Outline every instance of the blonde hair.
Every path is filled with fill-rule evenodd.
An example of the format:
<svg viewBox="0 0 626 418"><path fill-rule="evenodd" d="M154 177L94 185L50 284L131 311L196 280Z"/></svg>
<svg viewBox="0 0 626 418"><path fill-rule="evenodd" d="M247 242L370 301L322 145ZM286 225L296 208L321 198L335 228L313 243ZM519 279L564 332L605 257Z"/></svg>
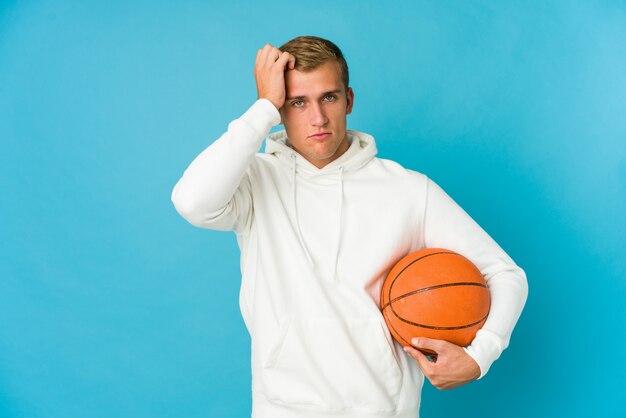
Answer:
<svg viewBox="0 0 626 418"><path fill-rule="evenodd" d="M299 71L306 72L312 71L328 61L334 61L338 63L340 71L341 78L345 87L345 91L347 94L349 83L349 76L347 64L340 49L332 42L322 38L313 36L299 36L287 42L278 48L283 52L288 52L296 57L295 69Z"/></svg>

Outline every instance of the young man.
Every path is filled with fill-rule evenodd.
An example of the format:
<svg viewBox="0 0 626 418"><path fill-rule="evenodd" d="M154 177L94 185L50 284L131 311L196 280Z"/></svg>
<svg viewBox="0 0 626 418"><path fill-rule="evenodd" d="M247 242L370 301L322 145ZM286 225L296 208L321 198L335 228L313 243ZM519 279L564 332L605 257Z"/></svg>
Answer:
<svg viewBox="0 0 626 418"><path fill-rule="evenodd" d="M424 375L439 389L450 389L483 376L507 346L528 294L525 273L438 185L421 173L406 169L394 162L377 158L374 138L366 133L346 129L346 117L352 110L355 95L349 86L348 69L339 47L318 37L297 37L279 48L268 44L257 52L255 69L258 99L242 116L231 122L224 134L194 159L174 188L171 198L178 212L193 225L203 228L235 231L241 251L242 282L239 305L252 342L252 366L253 418L389 417L418 417ZM448 342L423 338L404 349L391 338L378 306L381 284L392 266L407 253L429 247L447 248L466 256L483 272L493 300L489 317L469 347L459 347ZM417 348L438 352L437 360L431 363ZM271 128L281 122L286 129L268 136ZM266 137L266 153L257 153Z"/></svg>

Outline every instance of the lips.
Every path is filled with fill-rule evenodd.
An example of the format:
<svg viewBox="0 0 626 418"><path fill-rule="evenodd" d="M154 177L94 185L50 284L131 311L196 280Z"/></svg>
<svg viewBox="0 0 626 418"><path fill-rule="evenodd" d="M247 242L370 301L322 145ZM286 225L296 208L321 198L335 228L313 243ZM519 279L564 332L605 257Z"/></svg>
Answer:
<svg viewBox="0 0 626 418"><path fill-rule="evenodd" d="M323 133L314 134L309 136L309 138L314 139L323 139L330 135L330 132L321 132Z"/></svg>

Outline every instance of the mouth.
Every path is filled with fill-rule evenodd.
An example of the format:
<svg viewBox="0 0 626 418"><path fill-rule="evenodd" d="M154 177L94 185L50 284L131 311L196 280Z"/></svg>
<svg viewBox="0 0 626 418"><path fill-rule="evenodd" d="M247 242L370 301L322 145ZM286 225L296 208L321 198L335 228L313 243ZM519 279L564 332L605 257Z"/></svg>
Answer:
<svg viewBox="0 0 626 418"><path fill-rule="evenodd" d="M322 133L311 135L310 134L309 139L317 140L321 140L331 135L331 133L329 132L322 132Z"/></svg>

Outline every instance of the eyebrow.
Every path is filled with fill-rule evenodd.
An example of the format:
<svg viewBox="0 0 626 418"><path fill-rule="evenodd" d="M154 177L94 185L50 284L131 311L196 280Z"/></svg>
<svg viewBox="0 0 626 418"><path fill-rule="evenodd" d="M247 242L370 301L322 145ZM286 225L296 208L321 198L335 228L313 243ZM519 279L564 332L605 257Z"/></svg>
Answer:
<svg viewBox="0 0 626 418"><path fill-rule="evenodd" d="M339 89L335 89L335 90L328 91L321 94L320 97L323 97L329 94L335 93L339 93L343 90ZM299 100L306 99L306 96L297 96L293 97L289 97L285 100L288 101L297 99Z"/></svg>

